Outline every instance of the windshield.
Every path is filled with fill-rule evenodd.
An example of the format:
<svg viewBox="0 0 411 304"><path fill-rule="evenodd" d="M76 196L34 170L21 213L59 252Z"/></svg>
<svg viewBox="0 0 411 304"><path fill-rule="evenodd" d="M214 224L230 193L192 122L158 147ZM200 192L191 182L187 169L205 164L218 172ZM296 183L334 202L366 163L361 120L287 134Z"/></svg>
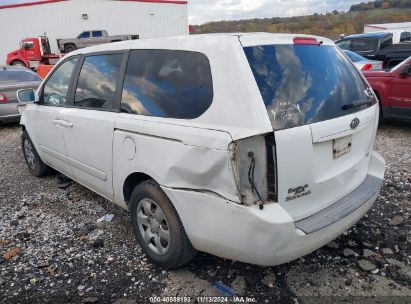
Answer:
<svg viewBox="0 0 411 304"><path fill-rule="evenodd" d="M344 51L345 54L354 62L355 62L367 61L368 60L363 57L353 52L349 51Z"/></svg>
<svg viewBox="0 0 411 304"><path fill-rule="evenodd" d="M392 68L391 69L390 71L393 72L401 67L407 62L410 64L411 64L411 56L409 57Z"/></svg>
<svg viewBox="0 0 411 304"><path fill-rule="evenodd" d="M1 70L0 73L0 83L13 83L26 82L37 81L41 81L41 79L35 74L29 71L25 71L7 70Z"/></svg>
<svg viewBox="0 0 411 304"><path fill-rule="evenodd" d="M368 87L351 62L343 55L339 49L333 46L301 45L269 45L265 46L246 47L244 49L262 96L274 130L278 130L310 124L332 119L359 111L369 107L371 103L365 103L368 99L365 91ZM353 104L359 105L352 107L346 107Z"/></svg>

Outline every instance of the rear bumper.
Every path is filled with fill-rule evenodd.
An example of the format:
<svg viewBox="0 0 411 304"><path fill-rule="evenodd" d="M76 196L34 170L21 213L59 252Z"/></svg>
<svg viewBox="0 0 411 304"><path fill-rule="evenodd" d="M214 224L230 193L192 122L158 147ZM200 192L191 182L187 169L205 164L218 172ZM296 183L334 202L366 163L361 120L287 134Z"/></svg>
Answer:
<svg viewBox="0 0 411 304"><path fill-rule="evenodd" d="M309 234L323 229L336 223L354 212L372 199L380 190L382 186L383 180L377 177L370 175L368 175L364 182L352 192L328 207L315 214L296 222L295 223L295 227L303 231L304 233Z"/></svg>
<svg viewBox="0 0 411 304"><path fill-rule="evenodd" d="M382 183L385 165L383 158L374 151L371 159L368 177L361 186L329 208L324 209L318 214L297 222L278 204L267 204L262 211L257 206L247 207L230 202L218 196L207 193L188 191L175 190L163 187L163 189L171 199L181 219L187 234L194 247L198 250L218 256L243 262L265 266L271 266L285 263L309 253L321 247L337 237L354 225L371 207L378 196ZM328 220L322 221L320 226L313 223L325 214Z"/></svg>

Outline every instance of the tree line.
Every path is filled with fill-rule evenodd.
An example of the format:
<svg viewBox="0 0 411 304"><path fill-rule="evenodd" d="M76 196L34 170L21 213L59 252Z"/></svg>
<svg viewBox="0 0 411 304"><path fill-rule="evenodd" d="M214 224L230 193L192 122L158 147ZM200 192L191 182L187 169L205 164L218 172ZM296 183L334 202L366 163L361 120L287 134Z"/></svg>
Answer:
<svg viewBox="0 0 411 304"><path fill-rule="evenodd" d="M395 8L411 8L411 0L376 0L378 1L362 2L356 5L352 5L350 9L351 12L362 11L372 10L378 8L384 9Z"/></svg>
<svg viewBox="0 0 411 304"><path fill-rule="evenodd" d="M225 32L260 32L283 33L291 33L310 34L328 37L332 39L338 39L342 34L347 35L358 33L362 33L365 24L387 23L398 22L407 22L411 21L411 8L393 8L389 9L375 8L371 10L342 12L335 11L323 14L315 14L307 16L291 17L282 18L278 17L257 19L211 22L198 26L192 26L195 34Z"/></svg>

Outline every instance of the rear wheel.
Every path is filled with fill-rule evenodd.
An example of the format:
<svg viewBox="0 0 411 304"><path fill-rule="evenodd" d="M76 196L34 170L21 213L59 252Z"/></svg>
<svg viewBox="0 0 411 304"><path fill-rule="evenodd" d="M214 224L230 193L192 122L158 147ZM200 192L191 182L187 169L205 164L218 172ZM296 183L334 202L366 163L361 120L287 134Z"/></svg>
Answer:
<svg viewBox="0 0 411 304"><path fill-rule="evenodd" d="M25 63L19 60L16 60L12 62L11 65L14 66L21 66L26 67L26 65L24 64Z"/></svg>
<svg viewBox="0 0 411 304"><path fill-rule="evenodd" d="M131 221L136 239L144 252L152 262L165 269L174 269L183 265L192 259L195 255L196 251L192 246L186 234L180 219L175 209L170 201L158 184L151 180L142 183L135 188L131 197Z"/></svg>
<svg viewBox="0 0 411 304"><path fill-rule="evenodd" d="M65 52L65 53L69 53L76 50L77 49L75 45L73 44L66 44L64 48Z"/></svg>
<svg viewBox="0 0 411 304"><path fill-rule="evenodd" d="M27 132L25 131L24 130L22 137L22 145L24 157L28 168L31 174L37 177L41 177L47 175L50 171L50 167L47 166L40 158Z"/></svg>

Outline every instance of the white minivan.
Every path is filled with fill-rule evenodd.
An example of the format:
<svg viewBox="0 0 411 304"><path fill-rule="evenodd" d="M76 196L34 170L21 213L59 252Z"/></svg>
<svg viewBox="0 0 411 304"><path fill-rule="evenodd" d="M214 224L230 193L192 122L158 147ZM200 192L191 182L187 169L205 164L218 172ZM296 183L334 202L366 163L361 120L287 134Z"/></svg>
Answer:
<svg viewBox="0 0 411 304"><path fill-rule="evenodd" d="M19 92L19 98L35 102L27 106L21 120L23 129L22 146L29 170L34 176L42 176L53 168L130 212L132 226L137 240L145 253L154 263L165 268L176 268L186 263L199 251L234 260L261 265L276 265L295 259L313 251L339 236L357 222L373 206L382 185L385 168L384 159L373 150L378 121L379 109L377 99L366 81L349 60L330 40L316 36L253 33L203 35L122 42L97 46L72 52L63 58L44 81L36 93L25 90Z"/></svg>

